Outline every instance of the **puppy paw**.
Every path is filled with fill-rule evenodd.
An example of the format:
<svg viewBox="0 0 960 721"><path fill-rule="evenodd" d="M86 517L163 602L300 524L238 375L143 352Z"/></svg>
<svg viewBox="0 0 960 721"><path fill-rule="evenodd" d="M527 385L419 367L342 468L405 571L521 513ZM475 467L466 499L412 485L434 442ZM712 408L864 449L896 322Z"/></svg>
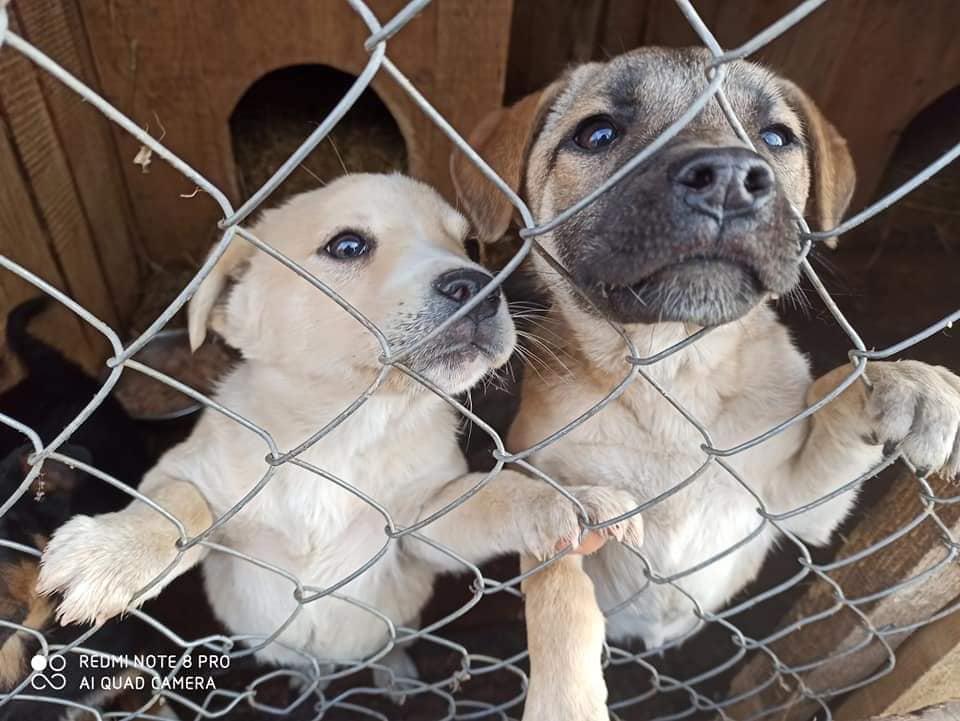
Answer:
<svg viewBox="0 0 960 721"><path fill-rule="evenodd" d="M538 558L546 558L568 545L574 546L575 552L587 554L599 549L607 540L612 539L637 547L643 543L643 525L639 513L615 524L590 532L580 539L581 521L576 505L553 488L545 488L543 498L531 508L530 527L533 536L528 542L528 551ZM602 523L633 510L640 504L629 492L616 488L593 486L574 486L565 488L582 506L590 524Z"/></svg>
<svg viewBox="0 0 960 721"><path fill-rule="evenodd" d="M948 479L955 479L960 473L960 378L944 368L913 361L868 363L866 370L869 385L866 395L866 416L871 429L866 441L883 445L885 457L899 452L910 461L921 476L935 470Z"/></svg>
<svg viewBox="0 0 960 721"><path fill-rule="evenodd" d="M58 621L63 625L74 623L101 623L124 612L141 590L168 568L178 555L175 543L178 536L172 525L169 533L158 534L147 529L139 521L120 512L95 517L76 516L58 529L51 538L43 554L37 588L40 594L59 593L63 597L57 611ZM159 593L159 586L136 599L136 606Z"/></svg>
<svg viewBox="0 0 960 721"><path fill-rule="evenodd" d="M620 489L600 487L582 486L573 488L573 494L585 508L590 523L601 523L634 510L641 504L631 493ZM619 522L594 531L605 540L611 539L637 547L643 544L644 529L641 514L636 514Z"/></svg>

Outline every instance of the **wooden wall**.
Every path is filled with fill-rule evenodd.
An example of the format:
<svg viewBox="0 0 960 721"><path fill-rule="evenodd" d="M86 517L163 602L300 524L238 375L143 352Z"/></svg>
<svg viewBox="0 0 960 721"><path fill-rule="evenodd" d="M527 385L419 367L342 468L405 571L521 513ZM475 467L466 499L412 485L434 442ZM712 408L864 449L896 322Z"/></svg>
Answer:
<svg viewBox="0 0 960 721"><path fill-rule="evenodd" d="M206 0L200 4L187 0L88 0L82 4L83 19L105 97L186 160L236 202L240 201L228 122L237 101L256 80L271 71L293 65L322 63L357 76L368 59L362 43L370 31L343 0L308 2L265 2L261 0ZM498 106L502 98L512 0L449 0L433 3L388 43L389 57L456 127L469 129L476 115ZM129 162L138 152L137 142L117 129L113 135L124 161L123 170L146 250L156 262L204 255L221 211L203 193L185 199L194 189L187 179L161 162L152 163L147 174ZM449 142L385 72L379 73L372 86L396 120L406 141L411 173L449 191ZM378 0L368 4L384 22L407 4L405 0Z"/></svg>
<svg viewBox="0 0 960 721"><path fill-rule="evenodd" d="M136 300L141 273L136 238L115 146L106 121L81 99L35 67L21 55L7 48L0 49L0 251L77 299L101 319L116 327L122 327ZM96 86L96 79L76 5L72 0L15 3L10 7L11 29L56 57L71 72ZM65 349L90 370L96 369L108 349L99 333L65 309L56 308L37 324L40 334ZM0 324L10 308L39 291L5 270L0 273ZM0 387L9 383L18 370L6 357L0 372Z"/></svg>
<svg viewBox="0 0 960 721"><path fill-rule="evenodd" d="M854 205L861 205L872 197L901 132L921 109L960 83L960 44L956 40L960 19L960 4L954 0L843 0L825 4L759 53L755 59L765 62L806 89L849 141L858 169L859 186ZM641 45L681 46L701 43L671 0L516 0L512 28L510 61L506 93L510 101L547 84L569 63L612 56ZM739 45L795 7L797 0L695 0L694 5L723 48Z"/></svg>
<svg viewBox="0 0 960 721"><path fill-rule="evenodd" d="M124 330L139 301L145 275L176 263L196 264L210 247L222 211L204 193L196 193L189 181L157 158L146 167L135 164L140 144L15 51L0 49L0 251L65 291L112 326ZM237 101L257 79L277 68L319 62L356 75L369 58L361 46L369 31L344 0L292 1L230 0L15 0L10 8L13 29L79 77L228 194L234 205L241 202L228 122ZM389 42L390 58L458 129L470 130L476 114L498 107L503 94L512 0L447 0L433 4ZM390 77L381 71L372 86L391 111L406 141L411 171L449 193L449 142ZM59 307L37 322L39 332L95 372L108 350L99 334ZM10 308L37 291L5 271L0 274L0 323ZM370 6L384 22L407 4L406 0L374 0ZM0 389L10 384L19 372L12 361L2 364Z"/></svg>

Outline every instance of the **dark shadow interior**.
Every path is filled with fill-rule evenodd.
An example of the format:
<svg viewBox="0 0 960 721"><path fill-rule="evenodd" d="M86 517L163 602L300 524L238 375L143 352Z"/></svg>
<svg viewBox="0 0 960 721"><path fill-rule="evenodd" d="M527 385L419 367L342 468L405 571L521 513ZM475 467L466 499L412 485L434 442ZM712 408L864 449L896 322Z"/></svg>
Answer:
<svg viewBox="0 0 960 721"><path fill-rule="evenodd" d="M253 83L237 104L230 117L230 130L241 193L245 199L265 182L323 120L352 85L356 77L324 65L312 64L286 67L270 72ZM403 137L396 122L385 105L369 87L330 133L271 197L269 205L291 195L317 187L347 172L386 172L407 170L407 153Z"/></svg>

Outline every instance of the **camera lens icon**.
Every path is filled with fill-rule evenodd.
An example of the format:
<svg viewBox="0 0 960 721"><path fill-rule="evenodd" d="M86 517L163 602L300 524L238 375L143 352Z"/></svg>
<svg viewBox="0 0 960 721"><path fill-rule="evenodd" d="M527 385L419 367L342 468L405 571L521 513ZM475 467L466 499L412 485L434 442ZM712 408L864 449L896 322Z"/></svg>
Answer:
<svg viewBox="0 0 960 721"><path fill-rule="evenodd" d="M46 656L42 654L37 654L31 660L30 664L33 671L30 680L31 687L37 691L48 689L56 691L63 690L66 685L66 676L62 672L66 667L66 658L62 656Z"/></svg>

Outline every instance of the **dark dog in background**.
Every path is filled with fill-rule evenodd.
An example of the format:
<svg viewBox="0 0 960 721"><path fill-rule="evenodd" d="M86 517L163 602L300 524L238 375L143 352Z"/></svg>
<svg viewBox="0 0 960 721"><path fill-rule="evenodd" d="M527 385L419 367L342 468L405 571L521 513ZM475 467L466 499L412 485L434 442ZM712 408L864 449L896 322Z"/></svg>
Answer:
<svg viewBox="0 0 960 721"><path fill-rule="evenodd" d="M49 304L45 297L22 303L9 314L6 331L7 348L20 360L28 375L0 397L0 411L34 429L45 444L51 441L85 407L101 385L55 349L28 333L29 322ZM0 544L0 620L6 623L0 626L0 694L16 688L31 672L31 658L42 651L37 635L16 629L21 625L41 633L51 647L74 642L85 629L79 626L59 626L54 615L58 600L35 593L40 557ZM39 476L0 519L0 539L42 551L54 530L75 514L119 510L130 497L120 489L56 460L47 459ZM143 442L134 423L115 399L108 397L59 450L65 455L96 467L134 487L149 465ZM24 692L99 707L118 694L102 690L104 686L123 685L120 677L133 673L126 669L77 668L76 655L71 654L60 678L37 687L27 686ZM86 648L113 654L134 654L158 648L159 636L136 619L109 622L82 645ZM0 503L4 503L16 493L30 469L29 457L33 449L19 431L0 424ZM66 716L70 707L55 702L13 701L0 708L0 721L29 718L33 721L52 721ZM129 694L123 705L138 709L149 697ZM93 690L81 690L80 677L88 678Z"/></svg>
<svg viewBox="0 0 960 721"><path fill-rule="evenodd" d="M78 415L100 389L101 384L56 349L28 333L28 324L50 303L47 297L39 297L25 302L13 309L8 316L6 334L7 351L18 358L27 372L26 377L0 396L0 411L35 430L45 444L50 442ZM116 399L108 395L90 417L72 435L70 443L87 449L98 469L129 485L136 485L149 465L143 440L134 423ZM94 485L96 494L85 494L76 501L82 505L88 500L102 509L116 498L117 507L122 506L130 497L102 481ZM27 441L20 432L0 423L0 454L6 454ZM76 512L85 512L79 507Z"/></svg>

